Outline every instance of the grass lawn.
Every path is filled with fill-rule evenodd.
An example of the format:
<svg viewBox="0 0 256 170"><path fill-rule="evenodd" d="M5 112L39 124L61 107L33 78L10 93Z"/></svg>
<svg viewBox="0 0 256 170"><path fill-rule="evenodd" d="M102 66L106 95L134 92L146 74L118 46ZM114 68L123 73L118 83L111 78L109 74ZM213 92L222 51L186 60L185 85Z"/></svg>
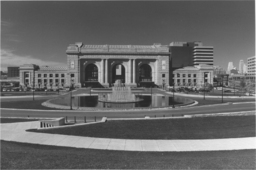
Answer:
<svg viewBox="0 0 256 170"><path fill-rule="evenodd" d="M60 147L31 144L26 144L13 142L1 141L1 169L255 169L255 160L256 150L224 151L198 152L141 152L119 151L96 150L90 149L81 149L64 147Z"/></svg>
<svg viewBox="0 0 256 170"><path fill-rule="evenodd" d="M15 118L0 118L0 123L10 123L21 122L36 121L39 119L29 119Z"/></svg>
<svg viewBox="0 0 256 170"><path fill-rule="evenodd" d="M62 128L56 129L36 130L34 129L30 131L45 133L62 134L79 136L100 137L107 138L130 139L204 139L227 138L250 137L255 136L255 116L222 116L218 117L202 117L183 119L176 119L154 120L136 120L108 121L104 123Z"/></svg>
<svg viewBox="0 0 256 170"><path fill-rule="evenodd" d="M1 108L8 108L25 109L33 109L50 110L61 110L59 109L50 108L40 105L44 102L50 99L36 99L33 101L34 100L26 101L27 100L21 101L1 101Z"/></svg>

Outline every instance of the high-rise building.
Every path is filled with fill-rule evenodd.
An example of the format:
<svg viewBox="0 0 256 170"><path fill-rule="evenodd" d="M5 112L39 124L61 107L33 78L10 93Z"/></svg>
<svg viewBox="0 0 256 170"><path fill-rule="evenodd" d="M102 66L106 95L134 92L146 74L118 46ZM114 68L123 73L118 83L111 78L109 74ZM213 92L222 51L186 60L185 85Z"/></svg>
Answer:
<svg viewBox="0 0 256 170"><path fill-rule="evenodd" d="M239 63L239 73L241 74L245 74L246 72L246 67L245 69L246 66L243 60L240 60Z"/></svg>
<svg viewBox="0 0 256 170"><path fill-rule="evenodd" d="M198 46L194 46L194 55L193 57L194 65L204 64L209 65L213 65L213 47L211 46L202 46L202 44Z"/></svg>
<svg viewBox="0 0 256 170"><path fill-rule="evenodd" d="M225 73L230 74L232 72L230 72L233 68L234 70L234 67L233 62L230 62L228 63L227 72Z"/></svg>
<svg viewBox="0 0 256 170"><path fill-rule="evenodd" d="M7 76L10 77L19 77L19 67L8 67L7 70L8 68Z"/></svg>
<svg viewBox="0 0 256 170"><path fill-rule="evenodd" d="M248 72L248 75L256 75L256 56L252 56L254 57L249 57L247 60L248 70L247 68Z"/></svg>

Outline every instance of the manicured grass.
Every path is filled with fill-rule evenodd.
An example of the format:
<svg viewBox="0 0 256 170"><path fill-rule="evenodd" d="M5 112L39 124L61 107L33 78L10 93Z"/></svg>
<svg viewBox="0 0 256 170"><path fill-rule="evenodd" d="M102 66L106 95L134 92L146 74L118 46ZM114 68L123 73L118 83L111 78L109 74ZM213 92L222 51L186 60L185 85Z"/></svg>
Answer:
<svg viewBox="0 0 256 170"><path fill-rule="evenodd" d="M62 134L80 136L98 137L107 138L132 139L204 139L227 138L250 137L255 136L255 116L220 116L218 117L202 117L182 119L142 120L132 120L110 121L103 123L96 124L62 128L57 129L35 130L31 131L45 133Z"/></svg>
<svg viewBox="0 0 256 170"><path fill-rule="evenodd" d="M59 109L50 108L40 105L44 102L50 99L45 100L47 99L36 99L33 101L34 100L28 101L1 101L1 108L8 108L25 109L33 109L50 110L61 110Z"/></svg>
<svg viewBox="0 0 256 170"><path fill-rule="evenodd" d="M21 122L36 121L39 119L29 119L15 118L0 118L0 123L10 123Z"/></svg>
<svg viewBox="0 0 256 170"><path fill-rule="evenodd" d="M26 144L13 142L1 141L1 169L255 169L255 160L256 150L225 151L203 152L140 152L118 151L97 150L89 149L81 149L64 147L60 147L31 144Z"/></svg>

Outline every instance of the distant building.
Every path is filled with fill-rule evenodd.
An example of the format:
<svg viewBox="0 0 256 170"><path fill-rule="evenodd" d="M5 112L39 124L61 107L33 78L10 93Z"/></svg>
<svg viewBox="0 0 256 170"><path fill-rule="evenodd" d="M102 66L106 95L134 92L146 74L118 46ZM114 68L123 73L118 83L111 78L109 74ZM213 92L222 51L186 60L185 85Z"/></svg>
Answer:
<svg viewBox="0 0 256 170"><path fill-rule="evenodd" d="M0 77L2 79L7 79L7 72L5 72L1 71L0 74L1 74Z"/></svg>
<svg viewBox="0 0 256 170"><path fill-rule="evenodd" d="M205 64L209 65L213 65L213 47L211 46L194 46L194 65Z"/></svg>
<svg viewBox="0 0 256 170"><path fill-rule="evenodd" d="M227 72L225 73L230 74L232 72L230 72L233 68L234 70L234 67L233 62L230 62L228 63Z"/></svg>
<svg viewBox="0 0 256 170"><path fill-rule="evenodd" d="M219 75L221 75L226 74L226 70L225 70L219 66L213 66L213 76L216 77Z"/></svg>
<svg viewBox="0 0 256 170"><path fill-rule="evenodd" d="M241 61L240 59L239 64L239 73L242 74L246 74L247 72L247 67L242 59Z"/></svg>
<svg viewBox="0 0 256 170"><path fill-rule="evenodd" d="M256 73L256 56L252 56L254 57L250 57L247 59L248 71L248 75L254 75L255 77Z"/></svg>
<svg viewBox="0 0 256 170"><path fill-rule="evenodd" d="M19 77L19 67L7 67L7 71L8 69L7 74L8 78L13 77Z"/></svg>
<svg viewBox="0 0 256 170"><path fill-rule="evenodd" d="M183 86L198 87L202 87L204 84L205 83L213 84L213 66L209 65L200 65L202 64L194 66L189 66L175 70L173 73L174 74L174 78L175 86L177 87Z"/></svg>
<svg viewBox="0 0 256 170"><path fill-rule="evenodd" d="M199 41L194 41L196 42L171 42L169 46L171 55L170 60L170 80L173 80L173 71L182 68L189 66L194 66L202 64L211 65L213 65L213 47L211 46L203 46L203 43ZM173 85L173 81L171 81L169 85Z"/></svg>

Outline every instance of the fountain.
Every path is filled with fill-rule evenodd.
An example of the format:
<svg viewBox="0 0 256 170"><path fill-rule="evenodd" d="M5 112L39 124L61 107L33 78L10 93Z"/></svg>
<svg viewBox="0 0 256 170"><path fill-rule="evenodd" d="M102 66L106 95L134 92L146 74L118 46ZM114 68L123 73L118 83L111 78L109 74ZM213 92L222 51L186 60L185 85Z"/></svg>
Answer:
<svg viewBox="0 0 256 170"><path fill-rule="evenodd" d="M124 86L121 82L121 80L116 80L113 87L112 88L112 93L105 95L100 95L98 101L102 102L111 103L132 103L142 101L140 100L136 100L136 98L134 94L132 94L131 89L132 88Z"/></svg>

